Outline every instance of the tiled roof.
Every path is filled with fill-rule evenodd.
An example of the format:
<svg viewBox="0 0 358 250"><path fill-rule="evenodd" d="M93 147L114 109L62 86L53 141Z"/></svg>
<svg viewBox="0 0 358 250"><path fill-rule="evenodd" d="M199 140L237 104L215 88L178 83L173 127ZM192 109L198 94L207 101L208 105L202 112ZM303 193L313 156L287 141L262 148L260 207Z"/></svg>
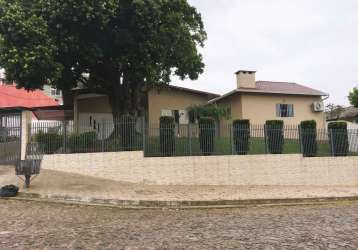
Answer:
<svg viewBox="0 0 358 250"><path fill-rule="evenodd" d="M296 83L284 82L261 81L256 81L256 88L238 88L230 92L212 100L209 102L214 102L236 93L251 93L272 94L296 95L313 96L328 96L328 94L321 91L304 86Z"/></svg>
<svg viewBox="0 0 358 250"><path fill-rule="evenodd" d="M14 86L10 85L0 85L0 108L22 107L27 108L37 107L50 106L58 106L59 104L57 101L48 96L40 90L32 91L27 91L23 89L18 89Z"/></svg>

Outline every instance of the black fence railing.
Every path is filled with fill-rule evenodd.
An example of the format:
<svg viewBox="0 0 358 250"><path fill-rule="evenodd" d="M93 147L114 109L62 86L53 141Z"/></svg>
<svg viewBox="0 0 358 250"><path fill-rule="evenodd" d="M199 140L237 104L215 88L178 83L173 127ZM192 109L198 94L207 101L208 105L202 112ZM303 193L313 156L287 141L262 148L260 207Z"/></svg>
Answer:
<svg viewBox="0 0 358 250"><path fill-rule="evenodd" d="M17 114L0 114L0 164L11 164L15 163L20 159L21 155L21 116Z"/></svg>
<svg viewBox="0 0 358 250"><path fill-rule="evenodd" d="M307 157L322 156L337 156L358 155L358 130L320 129L311 130L307 129L300 129L299 126L285 126L281 129L271 128L264 125L251 125L249 129L235 129L231 124L212 127L207 127L204 125L192 124L177 126L174 129L174 137L165 137L172 134L157 125L151 125L145 128L145 156L149 157L172 156L191 156L214 155L244 155L267 154L302 154ZM167 145L170 149L165 148Z"/></svg>
<svg viewBox="0 0 358 250"><path fill-rule="evenodd" d="M30 134L29 142L33 145L35 144L39 151L45 154L59 154L82 153L107 152L132 151L143 150L143 123L141 118L133 121L125 120L103 120L98 121L82 122L76 124L72 121L44 122L39 122L33 123L29 126Z"/></svg>
<svg viewBox="0 0 358 250"><path fill-rule="evenodd" d="M95 123L88 121L76 124L72 121L50 122L41 122L33 123L30 127L30 143L41 152L45 154L56 154L107 152L134 151L143 150L146 157L194 156L211 155L244 155L267 154L302 154L307 157L322 156L335 156L358 155L358 130L330 130L326 129L304 130L296 126L285 126L281 129L271 128L264 125L252 125L247 129L238 129L229 124L206 127L198 124L178 125L169 128L161 127L157 124L146 124L142 118L123 120L102 120Z"/></svg>

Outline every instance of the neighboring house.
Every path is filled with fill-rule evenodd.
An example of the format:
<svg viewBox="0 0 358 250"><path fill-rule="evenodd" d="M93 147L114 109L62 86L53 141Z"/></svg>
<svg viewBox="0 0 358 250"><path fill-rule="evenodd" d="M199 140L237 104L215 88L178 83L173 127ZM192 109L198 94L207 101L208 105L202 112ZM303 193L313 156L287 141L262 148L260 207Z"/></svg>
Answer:
<svg viewBox="0 0 358 250"><path fill-rule="evenodd" d="M189 124L189 119L188 108L194 105L207 104L209 100L212 100L220 95L196 90L173 86L169 86L160 90L150 90L147 97L147 119L150 124L158 125L160 116L171 116L175 117L177 124ZM99 123L103 120L107 121L112 119L111 106L110 108L108 97L104 95L94 94L79 94L84 91L78 91L74 96L74 114L75 124L79 124L82 128L86 124L92 126Z"/></svg>
<svg viewBox="0 0 358 250"><path fill-rule="evenodd" d="M8 83L2 80L0 82L0 129L3 127L15 127L19 126L19 122L17 119L15 125L15 119L11 118L11 115L14 115L14 113L22 110L26 110L35 108L52 107L59 107L59 103L54 99L47 96L44 92L40 90L32 91L27 91L23 89L17 89L13 83ZM33 113L33 122L36 122L38 120L38 116ZM46 118L50 116L47 115Z"/></svg>
<svg viewBox="0 0 358 250"><path fill-rule="evenodd" d="M255 81L255 71L237 71L237 89L222 96L216 94L180 87L170 86L161 90L150 90L147 97L147 119L150 124L158 124L160 116L174 116L178 125L184 125L189 123L190 119L188 112L188 108L194 105L200 105L211 103L217 103L226 105L231 108L231 119L250 119L252 124L264 124L266 120L279 119L284 120L285 124L296 125L305 120L316 120L319 127L325 127L325 120L323 100L329 94L294 83L282 82ZM75 124L89 124L92 126L103 120L112 120L111 110L107 96L96 94L86 93L85 90L75 91L74 100L74 120Z"/></svg>
<svg viewBox="0 0 358 250"><path fill-rule="evenodd" d="M27 108L42 107L53 106L57 106L60 104L56 100L47 96L44 92L40 90L32 91L27 91L23 89L17 89L15 85L11 84L7 84L3 83L4 84L0 84L0 109L11 108Z"/></svg>
<svg viewBox="0 0 358 250"><path fill-rule="evenodd" d="M62 92L58 89L48 85L45 85L43 88L43 92L48 96L54 99L61 105L63 105L63 101Z"/></svg>
<svg viewBox="0 0 358 250"><path fill-rule="evenodd" d="M231 119L249 119L252 124L264 124L266 120L278 119L283 120L286 125L296 125L305 120L316 120L318 128L325 128L325 118L323 101L324 97L328 97L328 94L296 83L284 82L260 81L255 80L256 71L236 71L237 85L236 89L209 102L227 105L231 107Z"/></svg>
<svg viewBox="0 0 358 250"><path fill-rule="evenodd" d="M349 108L345 108L341 114L340 113L339 119L343 120L356 124L358 124L358 108L352 107L347 107Z"/></svg>

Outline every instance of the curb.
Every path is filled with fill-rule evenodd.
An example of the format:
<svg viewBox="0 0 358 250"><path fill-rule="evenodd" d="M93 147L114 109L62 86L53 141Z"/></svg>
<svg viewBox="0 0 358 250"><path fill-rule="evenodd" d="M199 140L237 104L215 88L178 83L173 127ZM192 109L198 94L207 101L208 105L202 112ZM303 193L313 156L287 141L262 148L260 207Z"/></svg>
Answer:
<svg viewBox="0 0 358 250"><path fill-rule="evenodd" d="M344 197L305 198L272 199L227 200L187 201L162 201L140 200L120 200L108 199L86 198L55 195L43 195L32 193L24 193L20 192L17 197L7 199L12 200L32 201L52 203L58 203L72 205L99 206L106 207L110 207L126 209L191 209L195 208L200 209L238 208L272 206L288 206L311 205L321 205L334 204L340 202L358 202L358 196Z"/></svg>

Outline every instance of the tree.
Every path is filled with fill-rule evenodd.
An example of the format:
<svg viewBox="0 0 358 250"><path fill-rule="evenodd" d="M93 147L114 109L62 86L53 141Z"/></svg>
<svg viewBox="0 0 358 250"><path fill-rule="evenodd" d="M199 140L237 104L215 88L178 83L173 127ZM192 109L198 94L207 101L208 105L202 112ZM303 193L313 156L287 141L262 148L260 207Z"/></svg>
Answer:
<svg viewBox="0 0 358 250"><path fill-rule="evenodd" d="M219 120L223 118L225 119L229 119L230 118L231 110L229 106L214 103L214 104L195 105L190 107L189 110L190 116L194 118L206 117L210 117L213 118L218 121Z"/></svg>
<svg viewBox="0 0 358 250"><path fill-rule="evenodd" d="M352 106L353 104L353 106L358 108L358 87L355 88L350 92L348 97L351 104Z"/></svg>
<svg viewBox="0 0 358 250"><path fill-rule="evenodd" d="M148 89L169 84L172 74L183 78L197 79L203 71L202 55L198 51L197 46L203 47L206 36L201 16L194 7L190 6L186 0L93 0L0 0L0 67L5 68L7 80L16 82L18 87L33 90L42 88L45 84L49 84L66 92L79 85L83 85L92 91L108 95L113 115L131 114L136 115L144 110L145 93Z"/></svg>
<svg viewBox="0 0 358 250"><path fill-rule="evenodd" d="M342 116L341 115L345 110L345 108L344 107L340 105L335 105L334 103L330 103L326 105L326 109L325 111L327 115L327 119L330 120L338 119Z"/></svg>

